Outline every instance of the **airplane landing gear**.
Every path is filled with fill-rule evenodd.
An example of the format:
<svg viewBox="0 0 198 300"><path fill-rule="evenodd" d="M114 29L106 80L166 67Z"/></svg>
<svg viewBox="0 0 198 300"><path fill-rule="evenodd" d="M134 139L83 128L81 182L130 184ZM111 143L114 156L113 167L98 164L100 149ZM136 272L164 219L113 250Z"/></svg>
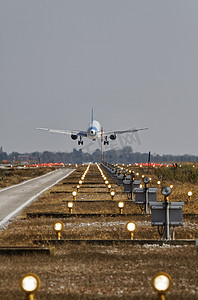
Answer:
<svg viewBox="0 0 198 300"><path fill-rule="evenodd" d="M107 136L105 136L104 145L109 145L109 141L107 140Z"/></svg>
<svg viewBox="0 0 198 300"><path fill-rule="evenodd" d="M81 136L80 135L80 140L78 141L78 145L83 145L83 141Z"/></svg>

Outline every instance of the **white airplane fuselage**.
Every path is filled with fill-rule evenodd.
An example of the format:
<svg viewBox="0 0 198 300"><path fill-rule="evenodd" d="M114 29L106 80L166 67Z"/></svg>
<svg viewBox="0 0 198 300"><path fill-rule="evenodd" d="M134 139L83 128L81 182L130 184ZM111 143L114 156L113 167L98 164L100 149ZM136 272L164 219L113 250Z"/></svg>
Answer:
<svg viewBox="0 0 198 300"><path fill-rule="evenodd" d="M99 122L95 120L94 119L91 125L91 126L88 127L87 132L87 136L88 138L93 140L97 139L98 136L101 132L101 126Z"/></svg>

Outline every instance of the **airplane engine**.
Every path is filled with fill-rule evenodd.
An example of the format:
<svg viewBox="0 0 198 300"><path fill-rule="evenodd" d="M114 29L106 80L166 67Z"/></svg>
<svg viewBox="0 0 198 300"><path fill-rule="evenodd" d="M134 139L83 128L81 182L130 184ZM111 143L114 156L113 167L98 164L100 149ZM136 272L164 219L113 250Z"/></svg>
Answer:
<svg viewBox="0 0 198 300"><path fill-rule="evenodd" d="M77 139L77 135L72 134L71 137L74 141L75 140Z"/></svg>
<svg viewBox="0 0 198 300"><path fill-rule="evenodd" d="M112 134L108 137L112 140L114 140L118 137L117 136L116 134Z"/></svg>

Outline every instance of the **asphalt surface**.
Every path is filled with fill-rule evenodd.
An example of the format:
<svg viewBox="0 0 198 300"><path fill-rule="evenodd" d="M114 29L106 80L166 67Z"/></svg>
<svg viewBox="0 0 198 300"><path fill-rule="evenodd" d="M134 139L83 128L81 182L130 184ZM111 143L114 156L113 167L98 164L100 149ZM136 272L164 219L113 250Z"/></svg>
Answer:
<svg viewBox="0 0 198 300"><path fill-rule="evenodd" d="M58 169L58 170L51 172L39 177L20 183L20 184L3 189L0 189L0 229L4 228L13 218L15 216L26 206L28 205L44 192L57 183L63 179L71 174L74 171L70 169Z"/></svg>

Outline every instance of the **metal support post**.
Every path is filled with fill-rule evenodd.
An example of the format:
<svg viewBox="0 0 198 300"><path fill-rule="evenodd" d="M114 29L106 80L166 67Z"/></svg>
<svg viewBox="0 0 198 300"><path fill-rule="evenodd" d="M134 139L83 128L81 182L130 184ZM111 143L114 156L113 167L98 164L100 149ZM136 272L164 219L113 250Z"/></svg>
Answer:
<svg viewBox="0 0 198 300"><path fill-rule="evenodd" d="M103 128L101 128L101 163L103 163Z"/></svg>
<svg viewBox="0 0 198 300"><path fill-rule="evenodd" d="M158 298L156 299L161 300L165 300L166 298L164 293L162 292L161 294L159 291L158 296Z"/></svg>
<svg viewBox="0 0 198 300"><path fill-rule="evenodd" d="M132 186L131 196L131 200L134 200L134 186L133 185L134 179L132 177L132 184L131 182Z"/></svg>
<svg viewBox="0 0 198 300"><path fill-rule="evenodd" d="M165 200L165 239L169 240L170 236L170 227L169 212L169 204L168 197L166 197Z"/></svg>
<svg viewBox="0 0 198 300"><path fill-rule="evenodd" d="M27 300L34 300L34 294L30 293L31 294L27 294L26 297Z"/></svg>
<svg viewBox="0 0 198 300"><path fill-rule="evenodd" d="M172 239L175 240L175 227L174 225L173 230Z"/></svg>
<svg viewBox="0 0 198 300"><path fill-rule="evenodd" d="M149 199L149 191L148 186L149 185L145 184L145 213L148 214Z"/></svg>

